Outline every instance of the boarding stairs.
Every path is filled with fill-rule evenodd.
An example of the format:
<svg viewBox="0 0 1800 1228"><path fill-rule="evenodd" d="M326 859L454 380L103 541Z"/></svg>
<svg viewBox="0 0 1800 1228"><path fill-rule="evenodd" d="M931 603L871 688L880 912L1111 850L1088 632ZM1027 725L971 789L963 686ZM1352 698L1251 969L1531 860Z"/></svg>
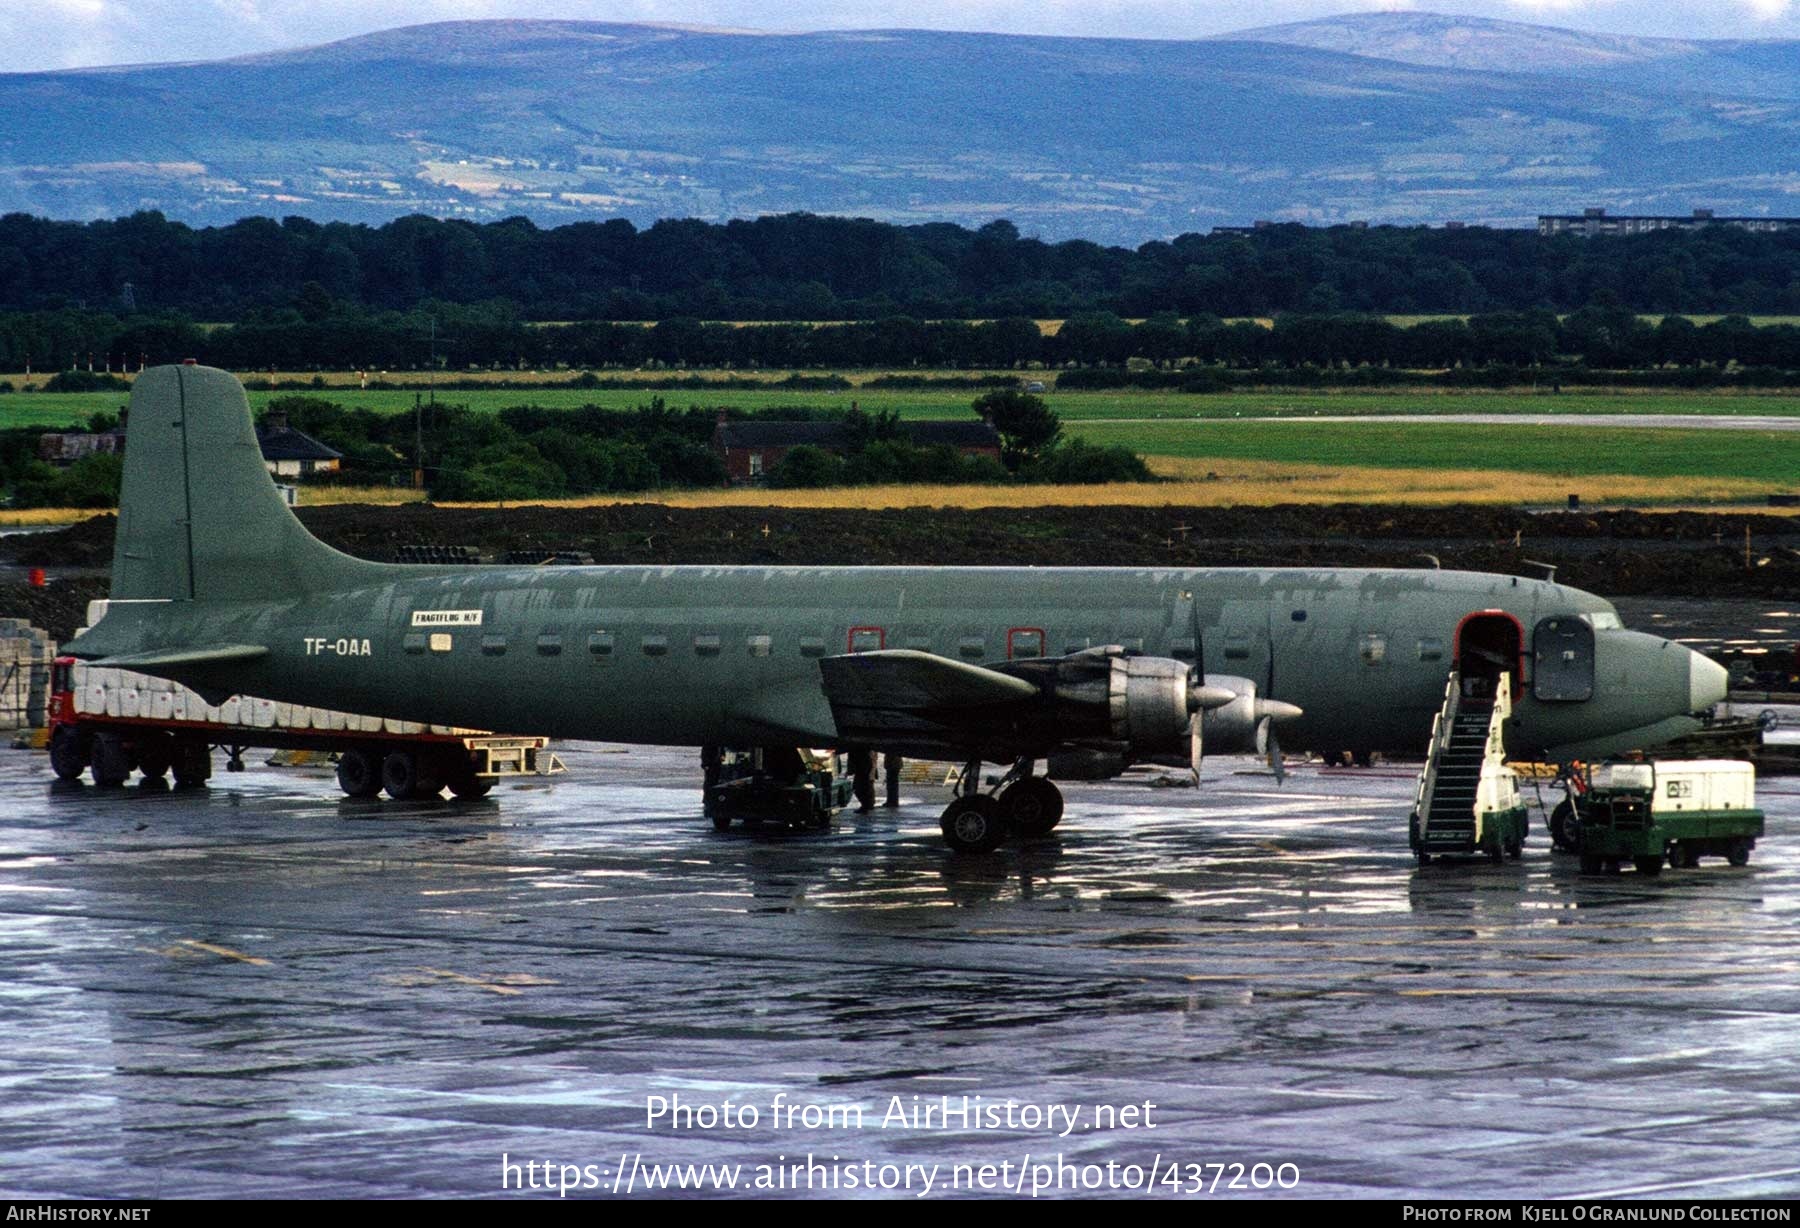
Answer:
<svg viewBox="0 0 1800 1228"><path fill-rule="evenodd" d="M1483 681L1466 687L1460 670L1451 671L1443 704L1434 722L1427 761L1419 780L1415 806L1417 851L1426 854L1470 852L1484 843L1482 780L1504 768L1502 729L1511 712L1510 675L1502 672L1489 686Z"/></svg>

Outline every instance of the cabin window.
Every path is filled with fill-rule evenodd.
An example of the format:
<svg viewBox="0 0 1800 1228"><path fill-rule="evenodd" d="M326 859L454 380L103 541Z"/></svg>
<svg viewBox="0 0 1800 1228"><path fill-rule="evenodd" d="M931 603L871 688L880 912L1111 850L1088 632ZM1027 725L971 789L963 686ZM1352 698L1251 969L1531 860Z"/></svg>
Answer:
<svg viewBox="0 0 1800 1228"><path fill-rule="evenodd" d="M1195 655L1195 645L1192 637L1175 637L1170 642L1170 655L1175 658L1192 661Z"/></svg>
<svg viewBox="0 0 1800 1228"><path fill-rule="evenodd" d="M1298 623L1307 621L1308 614L1306 610L1302 609L1296 609L1291 612L1290 619L1294 622Z"/></svg>
<svg viewBox="0 0 1800 1228"><path fill-rule="evenodd" d="M802 655L808 657L823 657L826 651L824 639L818 636L803 636L798 643Z"/></svg>
<svg viewBox="0 0 1800 1228"><path fill-rule="evenodd" d="M927 636L908 636L904 642L904 646L909 650L923 652L931 652L933 648L933 640Z"/></svg>
<svg viewBox="0 0 1800 1228"><path fill-rule="evenodd" d="M540 655L549 656L556 656L562 653L562 639L560 630L546 630L538 635L536 641L536 650Z"/></svg>
<svg viewBox="0 0 1800 1228"><path fill-rule="evenodd" d="M854 653L882 650L885 646L885 630L879 627L855 627L848 632L847 648L849 652Z"/></svg>
<svg viewBox="0 0 1800 1228"><path fill-rule="evenodd" d="M430 651L434 653L447 653L453 650L453 636L449 633L438 632L430 634L428 644Z"/></svg>
<svg viewBox="0 0 1800 1228"><path fill-rule="evenodd" d="M1367 633L1360 637L1358 644L1359 657L1367 664L1373 666L1382 664L1385 660L1387 651L1387 637L1379 633Z"/></svg>
<svg viewBox="0 0 1800 1228"><path fill-rule="evenodd" d="M1439 661L1443 659L1444 653L1443 643L1441 639L1433 637L1419 638L1417 645L1418 658L1422 661Z"/></svg>
<svg viewBox="0 0 1800 1228"><path fill-rule="evenodd" d="M704 657L717 657L721 651L721 637L714 634L702 634L694 636L694 650L696 655Z"/></svg>
<svg viewBox="0 0 1800 1228"><path fill-rule="evenodd" d="M1125 637L1120 642L1120 647L1129 653L1142 653L1144 649L1144 641L1142 637Z"/></svg>
<svg viewBox="0 0 1800 1228"><path fill-rule="evenodd" d="M666 636L660 635L647 635L641 639L641 649L644 655L658 657L666 655L668 651L668 640Z"/></svg>
<svg viewBox="0 0 1800 1228"><path fill-rule="evenodd" d="M1007 654L1009 659L1019 659L1040 658L1044 656L1045 633L1040 629L1032 628L1014 628L1008 631L1007 644Z"/></svg>
<svg viewBox="0 0 1800 1228"><path fill-rule="evenodd" d="M426 652L427 636L423 633L407 633L403 639L403 651L408 654L418 655Z"/></svg>
<svg viewBox="0 0 1800 1228"><path fill-rule="evenodd" d="M1073 655L1086 650L1090 645L1091 641L1086 637L1077 639L1070 639L1065 643L1062 649L1063 655Z"/></svg>
<svg viewBox="0 0 1800 1228"><path fill-rule="evenodd" d="M1227 660L1247 660L1250 655L1251 641L1250 632L1241 628L1227 629L1224 639L1223 654Z"/></svg>
<svg viewBox="0 0 1800 1228"><path fill-rule="evenodd" d="M588 636L588 650L595 657L609 657L613 651L614 643L614 637L611 632L603 631L596 631Z"/></svg>
<svg viewBox="0 0 1800 1228"><path fill-rule="evenodd" d="M505 654L507 647L507 639L505 635L489 633L482 636L481 643L481 650L484 655L498 656Z"/></svg>
<svg viewBox="0 0 1800 1228"><path fill-rule="evenodd" d="M985 640L981 637L962 637L958 643L958 652L963 658L976 659L985 656Z"/></svg>
<svg viewBox="0 0 1800 1228"><path fill-rule="evenodd" d="M772 652L772 636L766 635L749 635L746 640L748 655L752 657L769 657Z"/></svg>
<svg viewBox="0 0 1800 1228"><path fill-rule="evenodd" d="M761 478L764 473L764 458L762 452L751 452L748 456L748 473L751 478Z"/></svg>

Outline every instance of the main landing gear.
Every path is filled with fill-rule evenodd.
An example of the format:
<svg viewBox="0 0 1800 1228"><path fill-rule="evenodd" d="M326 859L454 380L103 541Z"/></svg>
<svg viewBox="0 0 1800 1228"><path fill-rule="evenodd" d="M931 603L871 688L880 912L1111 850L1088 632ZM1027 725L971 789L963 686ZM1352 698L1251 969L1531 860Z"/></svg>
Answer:
<svg viewBox="0 0 1800 1228"><path fill-rule="evenodd" d="M980 761L965 766L958 795L944 810L940 822L945 842L956 852L982 853L997 849L1011 833L1030 838L1045 836L1059 824L1065 807L1061 791L1047 778L1035 776L1033 759L1020 759L991 792L981 792Z"/></svg>

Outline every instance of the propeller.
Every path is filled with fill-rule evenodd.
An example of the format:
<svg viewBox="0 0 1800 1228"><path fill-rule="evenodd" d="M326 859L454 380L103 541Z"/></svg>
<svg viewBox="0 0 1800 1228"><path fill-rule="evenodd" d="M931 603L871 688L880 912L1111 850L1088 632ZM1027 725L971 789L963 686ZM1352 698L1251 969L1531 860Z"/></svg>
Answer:
<svg viewBox="0 0 1800 1228"><path fill-rule="evenodd" d="M1203 758L1203 716L1207 708L1222 706L1236 698L1235 693L1206 685L1202 630L1197 601L1192 591L1187 594L1190 613L1190 626L1194 655L1190 686L1189 762L1194 787L1199 788ZM1229 694L1232 698L1220 700L1220 694Z"/></svg>
<svg viewBox="0 0 1800 1228"><path fill-rule="evenodd" d="M1258 754L1266 754L1278 786L1285 783L1285 761L1274 726L1276 721L1298 717L1303 713L1299 706L1272 699L1260 699L1258 706L1260 719L1256 727L1256 741ZM1275 682L1275 635L1271 616L1268 638L1268 685L1264 694L1273 695Z"/></svg>

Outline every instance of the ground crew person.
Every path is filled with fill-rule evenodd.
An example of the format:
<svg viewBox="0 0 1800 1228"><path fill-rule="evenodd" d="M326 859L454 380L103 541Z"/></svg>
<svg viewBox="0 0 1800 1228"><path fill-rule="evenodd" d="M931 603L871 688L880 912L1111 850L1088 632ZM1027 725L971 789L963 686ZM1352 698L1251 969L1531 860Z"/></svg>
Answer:
<svg viewBox="0 0 1800 1228"><path fill-rule="evenodd" d="M874 783L874 753L865 747L853 747L848 752L849 767L852 777L854 795L857 801L857 813L866 814L873 808L875 794Z"/></svg>
<svg viewBox="0 0 1800 1228"><path fill-rule="evenodd" d="M896 808L899 804L900 776L903 764L902 755L890 752L884 756L883 769L886 780L886 798L885 807Z"/></svg>

